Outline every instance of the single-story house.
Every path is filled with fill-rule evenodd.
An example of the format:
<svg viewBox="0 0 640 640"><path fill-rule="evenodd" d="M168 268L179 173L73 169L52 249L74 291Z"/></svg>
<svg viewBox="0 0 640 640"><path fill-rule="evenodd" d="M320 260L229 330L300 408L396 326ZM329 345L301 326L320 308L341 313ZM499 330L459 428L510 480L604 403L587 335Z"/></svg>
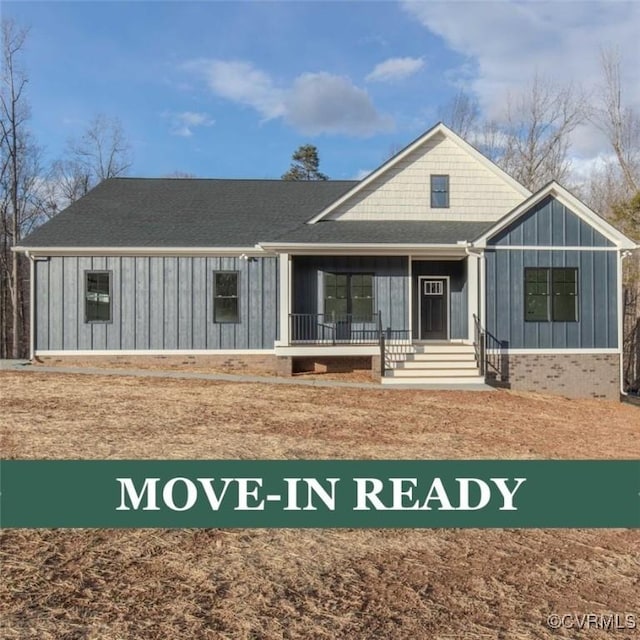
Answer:
<svg viewBox="0 0 640 640"><path fill-rule="evenodd" d="M107 358L111 361L159 358L234 368L262 369L285 375L312 365L369 367L386 384L452 385L493 383L572 396L619 397L621 381L622 318L622 261L637 245L554 181L533 194L444 125L439 123L361 181L314 181L116 178L107 180L23 240L20 250L31 260L31 357L42 360Z"/></svg>

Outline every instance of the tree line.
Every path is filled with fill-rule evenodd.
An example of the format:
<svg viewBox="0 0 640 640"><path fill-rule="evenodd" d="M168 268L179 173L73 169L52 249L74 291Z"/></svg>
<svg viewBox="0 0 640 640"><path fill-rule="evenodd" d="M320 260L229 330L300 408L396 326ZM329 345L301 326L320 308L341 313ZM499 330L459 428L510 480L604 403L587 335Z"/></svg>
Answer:
<svg viewBox="0 0 640 640"><path fill-rule="evenodd" d="M125 174L131 164L131 149L119 120L98 113L85 129L69 140L62 156L46 167L43 160L43 150L34 139L28 127L30 108L27 95L28 76L20 60L27 40L28 30L9 19L3 19L1 25L1 46L2 72L0 90L0 358L23 357L28 353L29 264L25 257L10 250L33 229L81 197L102 180Z"/></svg>

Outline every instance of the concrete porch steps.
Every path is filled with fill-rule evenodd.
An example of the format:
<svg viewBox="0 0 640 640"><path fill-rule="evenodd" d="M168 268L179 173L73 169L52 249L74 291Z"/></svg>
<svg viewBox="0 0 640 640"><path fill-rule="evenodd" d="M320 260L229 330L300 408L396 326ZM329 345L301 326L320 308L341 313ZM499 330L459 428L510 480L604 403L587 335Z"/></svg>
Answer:
<svg viewBox="0 0 640 640"><path fill-rule="evenodd" d="M439 369L448 369L463 370L471 368L477 370L475 359L469 360L456 359L452 360L441 359L433 360L408 359L401 361L394 363L393 369L398 371L412 369L428 369L432 370Z"/></svg>
<svg viewBox="0 0 640 640"><path fill-rule="evenodd" d="M462 343L443 343L438 342L430 344L420 343L411 345L412 353L419 354L427 354L431 355L442 354L461 354L474 355L475 351L473 345Z"/></svg>
<svg viewBox="0 0 640 640"><path fill-rule="evenodd" d="M389 377L384 376L381 381L383 385L390 385L417 386L438 388L445 387L454 387L458 386L466 388L473 387L483 388L487 386L483 377L479 376L475 377L418 377L413 378Z"/></svg>
<svg viewBox="0 0 640 640"><path fill-rule="evenodd" d="M432 344L417 344L390 352L386 360L388 369L381 380L382 384L397 385L449 386L464 385L462 386L476 385L481 386L485 384L484 378L480 376L475 357L475 351L473 345L450 343L436 343Z"/></svg>

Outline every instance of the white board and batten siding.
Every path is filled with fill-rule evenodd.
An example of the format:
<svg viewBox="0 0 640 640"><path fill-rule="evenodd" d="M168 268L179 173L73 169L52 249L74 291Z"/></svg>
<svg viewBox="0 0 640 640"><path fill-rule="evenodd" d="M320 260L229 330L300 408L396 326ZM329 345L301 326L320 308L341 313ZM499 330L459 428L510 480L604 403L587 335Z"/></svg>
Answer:
<svg viewBox="0 0 640 640"><path fill-rule="evenodd" d="M522 193L453 141L439 133L429 139L347 200L328 216L334 220L431 220L464 221L497 221L524 200ZM431 208L430 175L449 175L449 186L450 192L448 208Z"/></svg>

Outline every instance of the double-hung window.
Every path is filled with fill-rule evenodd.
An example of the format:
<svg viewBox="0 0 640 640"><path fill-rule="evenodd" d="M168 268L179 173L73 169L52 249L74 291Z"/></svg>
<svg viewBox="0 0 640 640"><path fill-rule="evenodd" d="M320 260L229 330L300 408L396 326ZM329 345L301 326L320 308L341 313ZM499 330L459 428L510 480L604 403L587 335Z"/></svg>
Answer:
<svg viewBox="0 0 640 640"><path fill-rule="evenodd" d="M373 284L373 274L361 273L325 273L324 284L324 311L326 320L332 317L340 318L349 315L356 321L371 321L374 307Z"/></svg>
<svg viewBox="0 0 640 640"><path fill-rule="evenodd" d="M449 208L449 175L431 175L430 178L431 200L431 208Z"/></svg>
<svg viewBox="0 0 640 640"><path fill-rule="evenodd" d="M215 323L239 323L239 289L238 272L222 272L214 272L214 283L213 300L214 304L213 315L213 319Z"/></svg>
<svg viewBox="0 0 640 640"><path fill-rule="evenodd" d="M111 293L111 271L87 271L85 274L85 322L90 323L111 322L112 318Z"/></svg>
<svg viewBox="0 0 640 640"><path fill-rule="evenodd" d="M574 322L578 320L578 268L553 268L551 273L552 281L552 320L560 322Z"/></svg>
<svg viewBox="0 0 640 640"><path fill-rule="evenodd" d="M525 320L532 322L574 322L578 320L578 269L573 267L551 268L525 268L524 286L525 306Z"/></svg>

